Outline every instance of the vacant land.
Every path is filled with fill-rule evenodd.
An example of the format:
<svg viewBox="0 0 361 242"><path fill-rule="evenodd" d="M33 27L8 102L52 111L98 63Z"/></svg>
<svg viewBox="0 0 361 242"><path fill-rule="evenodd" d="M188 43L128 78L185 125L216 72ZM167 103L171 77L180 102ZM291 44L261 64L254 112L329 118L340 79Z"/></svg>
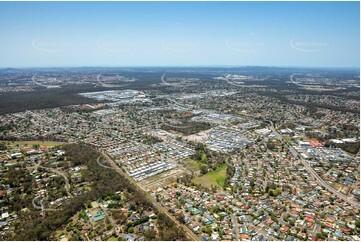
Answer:
<svg viewBox="0 0 361 242"><path fill-rule="evenodd" d="M351 188L347 186L341 185L343 184L337 183L336 182L331 186L340 192L347 195L349 192Z"/></svg>
<svg viewBox="0 0 361 242"><path fill-rule="evenodd" d="M204 130L198 133L189 135L190 136L184 136L184 139L187 140L195 142L201 142L207 139L208 137L208 133L212 131L212 129L207 129L209 130Z"/></svg>
<svg viewBox="0 0 361 242"><path fill-rule="evenodd" d="M143 189L147 191L151 191L155 190L160 187L164 187L164 186L177 181L177 177L181 177L186 174L182 169L176 168L171 170L170 170L156 175L149 178L143 180L138 183L142 188Z"/></svg>
<svg viewBox="0 0 361 242"><path fill-rule="evenodd" d="M192 159L186 159L185 161L184 159L184 164L187 169L193 172L199 171L200 170L200 166L197 162Z"/></svg>
<svg viewBox="0 0 361 242"><path fill-rule="evenodd" d="M0 141L0 143L4 143L9 146L12 147L25 146L29 146L36 145L49 147L51 146L55 146L63 144L62 142L48 141Z"/></svg>
<svg viewBox="0 0 361 242"><path fill-rule="evenodd" d="M200 123L187 121L177 126L166 124L163 125L162 128L163 129L167 131L175 131L183 134L184 135L190 135L198 133L202 131L207 130L211 128L211 125L208 123Z"/></svg>
<svg viewBox="0 0 361 242"><path fill-rule="evenodd" d="M107 241L117 241L118 239L116 237L112 236L108 238Z"/></svg>
<svg viewBox="0 0 361 242"><path fill-rule="evenodd" d="M284 139L285 140L288 142L290 142L291 141L291 137L287 136L282 136Z"/></svg>
<svg viewBox="0 0 361 242"><path fill-rule="evenodd" d="M225 182L227 166L228 165L224 164L216 169L217 170L208 173L204 175L193 179L192 181L195 183L207 188L211 188L212 184L214 186L223 187Z"/></svg>

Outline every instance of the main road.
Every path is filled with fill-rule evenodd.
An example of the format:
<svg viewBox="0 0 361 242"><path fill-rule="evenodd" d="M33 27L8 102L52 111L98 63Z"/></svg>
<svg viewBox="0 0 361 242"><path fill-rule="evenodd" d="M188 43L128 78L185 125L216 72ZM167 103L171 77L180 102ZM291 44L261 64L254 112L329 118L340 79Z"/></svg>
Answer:
<svg viewBox="0 0 361 242"><path fill-rule="evenodd" d="M235 237L236 241L239 241L238 230L238 223L237 218L234 213L230 215L231 217L232 222L234 226L233 229L233 233Z"/></svg>
<svg viewBox="0 0 361 242"><path fill-rule="evenodd" d="M192 232L189 228L182 224L175 218L159 203L148 193L141 188L136 182L117 165L105 152L102 152L102 154L114 170L127 179L137 187L152 203L157 209L165 214L176 224L179 229L185 232L187 236L193 240L200 241L200 238Z"/></svg>
<svg viewBox="0 0 361 242"><path fill-rule="evenodd" d="M270 124L271 131L272 129L273 134L287 145L292 154L300 160L309 174L321 185L327 189L328 191L332 193L339 198L344 200L354 207L359 209L359 203L351 199L338 191L325 182L314 170L305 159L301 156L299 154L292 146L287 143L289 142L284 141L283 137L277 132L272 121L268 120L267 120L271 125Z"/></svg>

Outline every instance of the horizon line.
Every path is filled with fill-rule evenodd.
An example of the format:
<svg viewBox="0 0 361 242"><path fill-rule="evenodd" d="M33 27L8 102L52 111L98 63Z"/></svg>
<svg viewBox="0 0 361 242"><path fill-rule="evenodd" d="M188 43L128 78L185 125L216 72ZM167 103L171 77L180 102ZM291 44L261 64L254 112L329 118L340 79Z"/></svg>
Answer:
<svg viewBox="0 0 361 242"><path fill-rule="evenodd" d="M360 69L360 66L299 66L265 65L168 65L170 66L164 65L131 65L127 66L115 65L102 65L104 66L98 65L70 65L68 66L17 66L0 67L0 69L33 69L37 68L41 69L50 68L226 68L249 67L260 67L283 68L304 68L317 69L315 68L324 69L322 68L331 69L331 68L338 69Z"/></svg>

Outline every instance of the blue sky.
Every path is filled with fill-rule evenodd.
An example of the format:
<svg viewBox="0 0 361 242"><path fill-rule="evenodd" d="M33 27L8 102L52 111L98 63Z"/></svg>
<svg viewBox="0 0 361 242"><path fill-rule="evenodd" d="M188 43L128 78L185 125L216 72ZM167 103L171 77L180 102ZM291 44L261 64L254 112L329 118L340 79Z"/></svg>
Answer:
<svg viewBox="0 0 361 242"><path fill-rule="evenodd" d="M360 29L359 2L131 2L19 2L0 2L0 67L91 66L198 66L233 65L335 67L360 67Z"/></svg>

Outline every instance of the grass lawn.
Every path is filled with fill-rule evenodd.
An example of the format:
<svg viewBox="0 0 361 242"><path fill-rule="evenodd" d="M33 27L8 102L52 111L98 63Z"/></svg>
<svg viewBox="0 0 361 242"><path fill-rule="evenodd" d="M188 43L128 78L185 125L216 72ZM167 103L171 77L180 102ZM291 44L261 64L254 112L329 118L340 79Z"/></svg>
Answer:
<svg viewBox="0 0 361 242"><path fill-rule="evenodd" d="M195 183L207 188L211 188L211 184L212 185L220 187L223 187L225 182L227 166L228 165L224 164L216 169L217 170L208 173L202 176L194 178L192 181Z"/></svg>
<svg viewBox="0 0 361 242"><path fill-rule="evenodd" d="M290 140L292 139L288 136L283 136L284 139L288 142L292 141Z"/></svg>
<svg viewBox="0 0 361 242"><path fill-rule="evenodd" d="M158 180L165 174L162 173L164 172L160 173L145 179L146 180L149 182L152 182Z"/></svg>
<svg viewBox="0 0 361 242"><path fill-rule="evenodd" d="M192 159L189 159L189 158L185 160L184 159L185 167L193 172L200 170L200 166L197 162Z"/></svg>
<svg viewBox="0 0 361 242"><path fill-rule="evenodd" d="M112 236L108 238L107 241L117 241L117 238L113 236Z"/></svg>
<svg viewBox="0 0 361 242"><path fill-rule="evenodd" d="M37 144L39 144L41 146L47 146L47 147L51 146L55 146L63 144L62 142L48 141L13 141L15 142L9 141L0 141L1 143L5 143L9 146L13 148L19 146L31 146Z"/></svg>

